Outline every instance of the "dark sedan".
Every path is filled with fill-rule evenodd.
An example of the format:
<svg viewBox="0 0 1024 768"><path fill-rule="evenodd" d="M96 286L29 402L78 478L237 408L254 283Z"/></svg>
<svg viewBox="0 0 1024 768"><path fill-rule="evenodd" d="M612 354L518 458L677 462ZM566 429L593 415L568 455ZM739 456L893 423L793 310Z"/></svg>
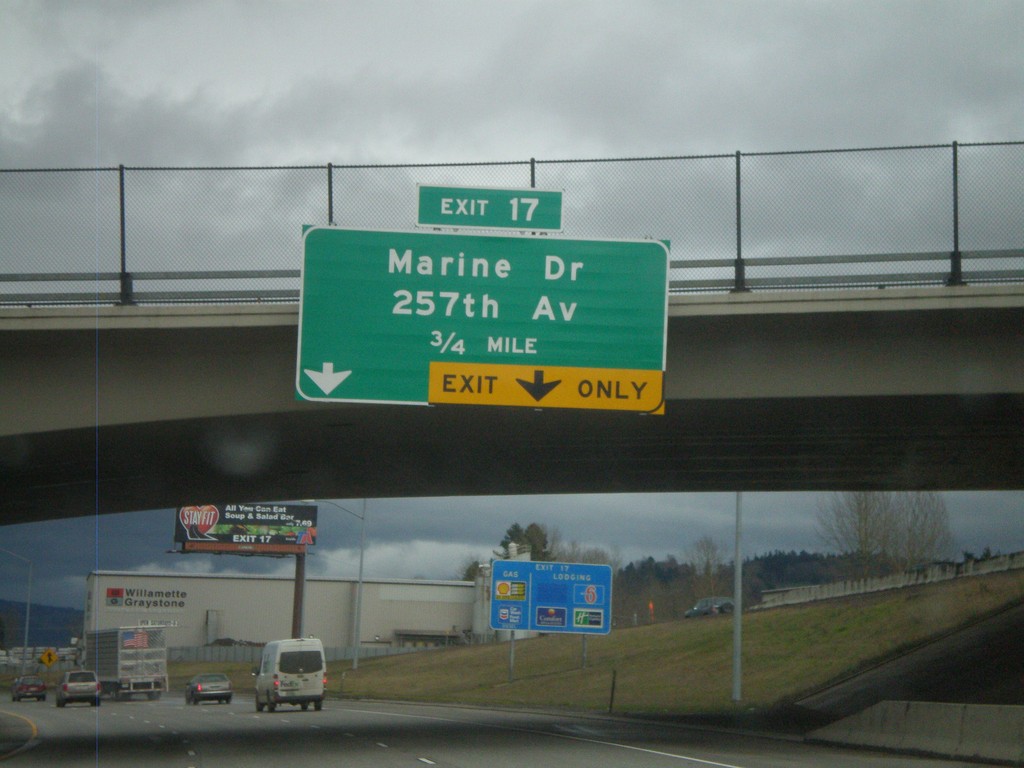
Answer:
<svg viewBox="0 0 1024 768"><path fill-rule="evenodd" d="M712 616L722 614L731 614L734 608L734 604L731 598L725 597L708 597L701 599L690 609L685 612L684 617L691 618L705 616Z"/></svg>
<svg viewBox="0 0 1024 768"><path fill-rule="evenodd" d="M27 698L29 698L41 701L45 701L47 688L45 683L41 677L34 675L26 675L17 678L13 681L11 691L11 698L13 702L17 702Z"/></svg>

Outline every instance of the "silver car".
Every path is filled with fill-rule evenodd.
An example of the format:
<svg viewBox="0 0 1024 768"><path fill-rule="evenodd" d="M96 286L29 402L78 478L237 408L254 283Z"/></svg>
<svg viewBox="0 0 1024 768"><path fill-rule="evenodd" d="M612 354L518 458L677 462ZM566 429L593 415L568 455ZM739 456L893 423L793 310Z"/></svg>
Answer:
<svg viewBox="0 0 1024 768"><path fill-rule="evenodd" d="M227 675L219 673L207 673L194 676L186 684L185 700L187 704L197 704L203 700L215 700L230 704L232 697L232 685Z"/></svg>
<svg viewBox="0 0 1024 768"><path fill-rule="evenodd" d="M56 707L63 707L70 702L88 702L93 706L100 706L100 686L95 672L83 670L66 671L56 691Z"/></svg>

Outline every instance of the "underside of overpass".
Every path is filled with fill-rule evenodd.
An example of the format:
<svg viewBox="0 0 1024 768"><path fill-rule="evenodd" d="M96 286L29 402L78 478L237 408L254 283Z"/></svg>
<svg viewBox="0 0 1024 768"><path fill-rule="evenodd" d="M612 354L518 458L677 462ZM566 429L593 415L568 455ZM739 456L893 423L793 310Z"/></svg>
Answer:
<svg viewBox="0 0 1024 768"><path fill-rule="evenodd" d="M537 411L505 408L342 405L295 412L119 425L1 438L0 455L6 490L0 498L0 519L7 524L83 514L127 511L218 501L502 494L762 490L936 489L1016 489L1024 486L1024 396L1003 396L670 401L664 416L578 411Z"/></svg>
<svg viewBox="0 0 1024 768"><path fill-rule="evenodd" d="M426 406L300 402L295 399L296 306L29 308L0 312L0 524L203 503L338 498L632 492L839 490L1008 490L1024 488L1024 289L1013 286L977 289L728 295L705 298L673 298L669 305L665 414L448 405Z"/></svg>

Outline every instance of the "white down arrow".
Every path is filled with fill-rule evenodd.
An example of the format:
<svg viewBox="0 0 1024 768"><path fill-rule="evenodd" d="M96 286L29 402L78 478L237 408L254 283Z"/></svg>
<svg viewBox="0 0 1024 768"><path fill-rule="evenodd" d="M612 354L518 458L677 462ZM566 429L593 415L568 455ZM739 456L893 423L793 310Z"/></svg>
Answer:
<svg viewBox="0 0 1024 768"><path fill-rule="evenodd" d="M304 371L321 389L327 396L353 372L351 370L335 372L333 363L329 362L325 362L321 370L311 369L304 369Z"/></svg>

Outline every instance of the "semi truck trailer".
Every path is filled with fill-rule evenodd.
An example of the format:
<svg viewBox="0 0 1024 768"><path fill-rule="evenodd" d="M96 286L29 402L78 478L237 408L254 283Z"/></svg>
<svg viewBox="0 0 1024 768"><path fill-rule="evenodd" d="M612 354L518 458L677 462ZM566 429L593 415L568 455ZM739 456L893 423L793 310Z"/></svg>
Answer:
<svg viewBox="0 0 1024 768"><path fill-rule="evenodd" d="M150 699L157 699L168 689L167 656L165 630L161 627L136 626L87 631L83 663L84 668L95 672L99 681L102 695L123 699L131 698L135 694L144 694Z"/></svg>

